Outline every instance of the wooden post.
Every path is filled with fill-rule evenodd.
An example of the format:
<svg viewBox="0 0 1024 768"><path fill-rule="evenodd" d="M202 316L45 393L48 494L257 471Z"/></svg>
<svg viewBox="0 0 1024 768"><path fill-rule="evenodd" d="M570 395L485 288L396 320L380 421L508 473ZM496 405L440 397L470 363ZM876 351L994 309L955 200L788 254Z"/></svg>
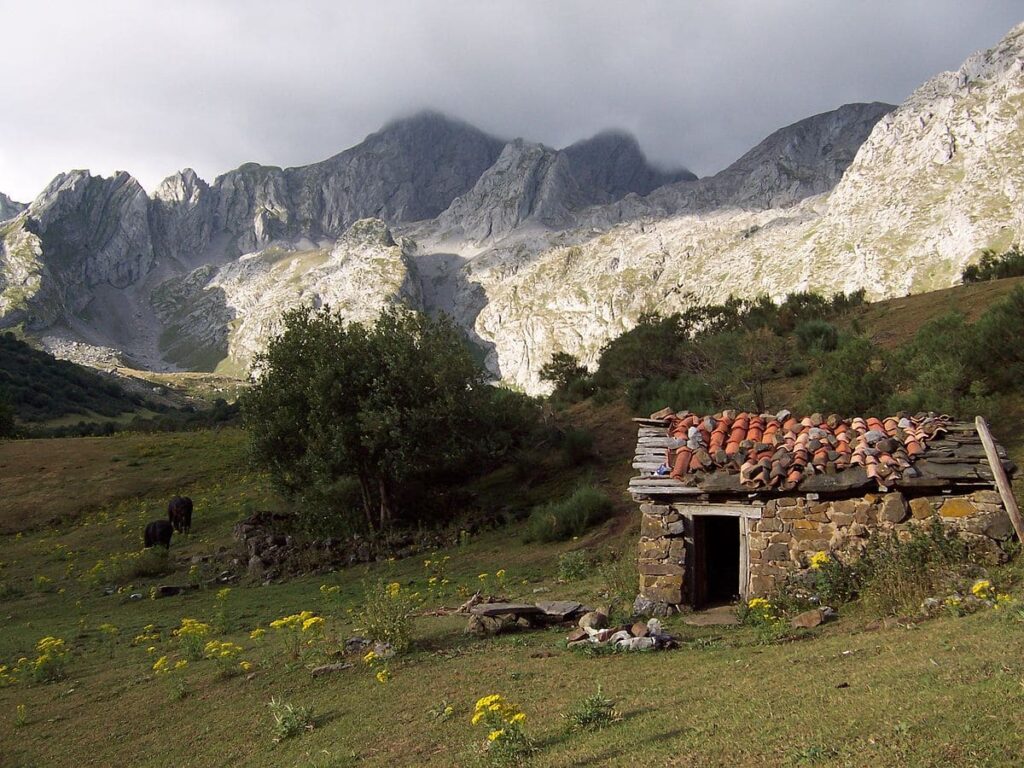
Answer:
<svg viewBox="0 0 1024 768"><path fill-rule="evenodd" d="M1021 515L1009 481L1004 470L995 444L983 417L979 416L976 419L976 427L983 444L998 490L1011 522L1019 540L1024 544L1024 520Z"/></svg>

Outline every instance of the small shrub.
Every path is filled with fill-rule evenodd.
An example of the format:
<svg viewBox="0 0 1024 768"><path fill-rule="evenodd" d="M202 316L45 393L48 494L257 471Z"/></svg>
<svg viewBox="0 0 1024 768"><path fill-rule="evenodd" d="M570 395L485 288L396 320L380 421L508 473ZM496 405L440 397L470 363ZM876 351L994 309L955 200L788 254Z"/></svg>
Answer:
<svg viewBox="0 0 1024 768"><path fill-rule="evenodd" d="M835 606L852 600L860 590L860 574L855 566L846 564L837 558L824 552L820 552L812 555L810 563L814 588L822 603Z"/></svg>
<svg viewBox="0 0 1024 768"><path fill-rule="evenodd" d="M858 563L862 581L861 600L869 610L880 615L896 615L915 612L926 598L951 592L962 579L968 566L966 547L953 532L945 530L941 522L936 519L928 530L915 532L907 541L902 541L894 534L887 535L880 533L873 537Z"/></svg>
<svg viewBox="0 0 1024 768"><path fill-rule="evenodd" d="M396 654L407 650L411 644L412 616L418 605L418 595L402 588L398 582L385 583L379 579L375 584L365 589L363 602L359 614L359 619L363 630L371 640L389 644Z"/></svg>
<svg viewBox="0 0 1024 768"><path fill-rule="evenodd" d="M274 721L273 730L273 740L276 744L281 741L298 735L305 731L311 731L315 727L311 708L284 702L273 697L268 705Z"/></svg>
<svg viewBox="0 0 1024 768"><path fill-rule="evenodd" d="M31 662L31 674L34 682L52 682L62 679L65 675L65 669L69 653L68 649L63 639L48 636L39 640L36 645L37 658Z"/></svg>
<svg viewBox="0 0 1024 768"><path fill-rule="evenodd" d="M289 653L294 658L300 658L306 648L310 647L317 638L322 630L324 619L307 610L299 613L286 616L270 622L270 627L279 633L284 635Z"/></svg>
<svg viewBox="0 0 1024 768"><path fill-rule="evenodd" d="M553 502L534 508L527 522L526 542L536 541L545 542L562 541L582 534L590 527L610 517L613 511L612 502L605 493L591 485L581 485L567 498L558 502Z"/></svg>
<svg viewBox="0 0 1024 768"><path fill-rule="evenodd" d="M534 751L534 745L525 732L524 725L527 716L514 705L509 703L500 694L492 694L477 701L471 721L472 725L484 725L487 730L485 745L487 757L492 764L502 766L521 765Z"/></svg>
<svg viewBox="0 0 1024 768"><path fill-rule="evenodd" d="M18 704L16 707L16 712L14 724L17 728L24 727L27 723L27 710L25 704Z"/></svg>
<svg viewBox="0 0 1024 768"><path fill-rule="evenodd" d="M564 581L574 581L585 577L590 570L592 563L587 553L582 550L574 550L576 551L566 552L559 556L558 563L558 578Z"/></svg>
<svg viewBox="0 0 1024 768"><path fill-rule="evenodd" d="M428 710L428 714L434 721L444 722L450 719L453 715L455 710L453 705L446 700L441 700L438 704Z"/></svg>
<svg viewBox="0 0 1024 768"><path fill-rule="evenodd" d="M188 694L187 685L182 675L183 671L188 667L188 661L184 659L178 659L172 663L168 656L164 655L157 659L152 668L156 677L165 680L169 686L170 697L174 700L184 699Z"/></svg>
<svg viewBox="0 0 1024 768"><path fill-rule="evenodd" d="M636 540L630 538L620 550L607 552L598 565L600 581L600 593L606 602L612 624L622 624L629 621L633 616L632 606L637 593Z"/></svg>
<svg viewBox="0 0 1024 768"><path fill-rule="evenodd" d="M209 625L190 618L182 618L180 627L171 632L177 638L179 647L186 659L192 661L197 661L203 658L206 637L210 634L211 629Z"/></svg>
<svg viewBox="0 0 1024 768"><path fill-rule="evenodd" d="M836 349L839 343L839 332L833 324L821 319L811 319L797 325L794 332L797 339L798 348L803 352L815 353L820 352L830 352Z"/></svg>
<svg viewBox="0 0 1024 768"><path fill-rule="evenodd" d="M561 716L566 720L570 731L595 731L600 730L619 720L619 716L615 709L615 702L605 697L599 683L596 693L583 698L567 712Z"/></svg>
<svg viewBox="0 0 1024 768"><path fill-rule="evenodd" d="M229 677L247 670L252 666L247 662L238 659L244 649L239 645L229 641L210 640L204 647L204 657L213 660L216 664L221 677Z"/></svg>
<svg viewBox="0 0 1024 768"><path fill-rule="evenodd" d="M767 599L756 597L740 607L739 616L741 623L755 629L760 642L765 643L775 642L788 634L788 625L775 604Z"/></svg>

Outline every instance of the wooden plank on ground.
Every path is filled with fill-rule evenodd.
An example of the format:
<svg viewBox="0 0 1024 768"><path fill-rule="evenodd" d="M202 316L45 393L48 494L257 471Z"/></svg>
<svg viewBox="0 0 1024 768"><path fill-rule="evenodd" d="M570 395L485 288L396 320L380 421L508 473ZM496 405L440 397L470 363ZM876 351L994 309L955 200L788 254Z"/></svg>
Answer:
<svg viewBox="0 0 1024 768"><path fill-rule="evenodd" d="M1009 516L1019 541L1024 542L1024 523L1010 484L1003 467L994 442L984 418L978 415L976 422L977 431L985 448L989 464L992 470L998 491Z"/></svg>

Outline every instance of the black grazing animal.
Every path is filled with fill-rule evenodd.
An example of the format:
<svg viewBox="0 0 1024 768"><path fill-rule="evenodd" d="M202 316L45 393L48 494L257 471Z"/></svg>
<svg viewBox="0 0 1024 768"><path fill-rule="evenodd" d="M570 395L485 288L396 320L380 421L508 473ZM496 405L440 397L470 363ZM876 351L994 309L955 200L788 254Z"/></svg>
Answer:
<svg viewBox="0 0 1024 768"><path fill-rule="evenodd" d="M190 531L193 508L193 503L190 497L175 496L170 501L168 505L168 519L173 526L175 532L188 534Z"/></svg>
<svg viewBox="0 0 1024 768"><path fill-rule="evenodd" d="M165 520L156 520L147 524L144 534L144 547L147 548L158 545L163 547L168 550L173 532L172 524Z"/></svg>

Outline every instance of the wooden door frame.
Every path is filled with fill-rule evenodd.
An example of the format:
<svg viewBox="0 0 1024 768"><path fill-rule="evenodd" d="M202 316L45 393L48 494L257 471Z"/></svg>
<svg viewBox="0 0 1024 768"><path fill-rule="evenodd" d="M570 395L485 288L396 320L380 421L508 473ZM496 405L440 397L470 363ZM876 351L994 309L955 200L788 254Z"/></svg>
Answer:
<svg viewBox="0 0 1024 768"><path fill-rule="evenodd" d="M672 508L686 518L691 532L695 532L694 517L723 516L739 517L739 588L741 600L747 600L750 594L749 537L753 527L752 521L761 520L763 507L759 505L721 504L700 505L696 504L673 504ZM696 550L691 575L696 588ZM694 540L695 550L698 543ZM693 601L696 602L696 594Z"/></svg>

